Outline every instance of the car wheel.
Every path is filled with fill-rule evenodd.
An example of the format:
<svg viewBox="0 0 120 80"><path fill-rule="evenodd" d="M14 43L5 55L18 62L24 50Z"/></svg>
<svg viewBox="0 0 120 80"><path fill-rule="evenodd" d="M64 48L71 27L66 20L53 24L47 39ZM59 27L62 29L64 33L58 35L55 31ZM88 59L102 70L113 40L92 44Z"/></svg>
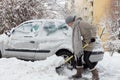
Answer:
<svg viewBox="0 0 120 80"><path fill-rule="evenodd" d="M58 56L62 56L65 60L71 56L73 55L70 51L66 50L62 50L58 51L56 55ZM71 69L75 68L75 62L76 64L74 57L64 65L66 66L70 69Z"/></svg>

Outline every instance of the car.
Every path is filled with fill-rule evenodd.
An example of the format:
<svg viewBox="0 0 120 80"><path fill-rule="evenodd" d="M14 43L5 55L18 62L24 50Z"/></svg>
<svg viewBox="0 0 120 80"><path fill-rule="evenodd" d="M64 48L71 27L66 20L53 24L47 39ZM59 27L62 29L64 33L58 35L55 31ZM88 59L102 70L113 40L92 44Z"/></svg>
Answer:
<svg viewBox="0 0 120 80"><path fill-rule="evenodd" d="M31 60L40 60L45 59L50 56L56 54L58 56L64 56L62 57L67 58L73 55L72 42L71 37L72 29L66 24L64 20L50 19L39 19L37 20L32 20L26 21L22 23L16 27L5 33L7 37L4 39L0 41L0 57L7 57L7 58L11 57L15 57L20 59Z"/></svg>

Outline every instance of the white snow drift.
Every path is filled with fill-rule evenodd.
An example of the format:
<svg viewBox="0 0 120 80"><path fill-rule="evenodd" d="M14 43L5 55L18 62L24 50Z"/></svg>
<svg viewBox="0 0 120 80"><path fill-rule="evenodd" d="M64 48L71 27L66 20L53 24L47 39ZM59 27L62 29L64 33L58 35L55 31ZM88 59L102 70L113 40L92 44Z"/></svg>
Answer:
<svg viewBox="0 0 120 80"><path fill-rule="evenodd" d="M55 67L58 66L64 62L64 59L60 57L58 57L54 55L50 57L49 56L46 60L40 61L35 61L35 62L19 60L15 58L1 58L0 61L0 80L69 80L68 77L69 76L71 76L74 72L75 74L75 70L71 71L66 69L64 71L64 75L58 75L55 70ZM100 74L100 78L102 78L99 80L119 80L120 78L120 62L119 64L120 58L120 54L116 53L113 53L115 54L111 57L106 51L104 58L97 66L98 69ZM91 78L91 73L88 71L84 73L83 76L90 78Z"/></svg>

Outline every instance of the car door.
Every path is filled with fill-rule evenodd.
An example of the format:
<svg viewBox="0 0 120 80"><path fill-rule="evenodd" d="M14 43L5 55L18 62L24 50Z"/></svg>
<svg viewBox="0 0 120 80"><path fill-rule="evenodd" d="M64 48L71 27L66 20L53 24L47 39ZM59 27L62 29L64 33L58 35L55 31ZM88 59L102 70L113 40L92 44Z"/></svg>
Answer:
<svg viewBox="0 0 120 80"><path fill-rule="evenodd" d="M26 59L34 59L35 53L37 49L37 44L38 44L36 40L36 35L37 37L39 30L39 26L43 23L39 22L27 22L20 25L20 26L15 29L10 38L8 42L8 45L5 46L5 52L6 52L8 57L16 57Z"/></svg>
<svg viewBox="0 0 120 80"><path fill-rule="evenodd" d="M45 59L45 58L54 54L56 49L62 44L65 37L64 37L63 33L59 33L62 31L59 32L57 27L56 26L55 21L45 21L41 30L41 33L39 43L38 41L39 45L38 43L38 48L37 49L41 51L40 53L36 53L35 56L36 59Z"/></svg>

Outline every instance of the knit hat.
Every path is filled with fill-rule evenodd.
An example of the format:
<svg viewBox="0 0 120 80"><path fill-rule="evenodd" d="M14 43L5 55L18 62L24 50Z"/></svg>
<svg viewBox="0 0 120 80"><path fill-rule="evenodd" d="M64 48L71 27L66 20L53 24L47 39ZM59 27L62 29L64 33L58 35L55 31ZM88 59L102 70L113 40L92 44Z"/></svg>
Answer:
<svg viewBox="0 0 120 80"><path fill-rule="evenodd" d="M65 20L66 23L74 22L75 21L75 17L77 16L68 16Z"/></svg>

